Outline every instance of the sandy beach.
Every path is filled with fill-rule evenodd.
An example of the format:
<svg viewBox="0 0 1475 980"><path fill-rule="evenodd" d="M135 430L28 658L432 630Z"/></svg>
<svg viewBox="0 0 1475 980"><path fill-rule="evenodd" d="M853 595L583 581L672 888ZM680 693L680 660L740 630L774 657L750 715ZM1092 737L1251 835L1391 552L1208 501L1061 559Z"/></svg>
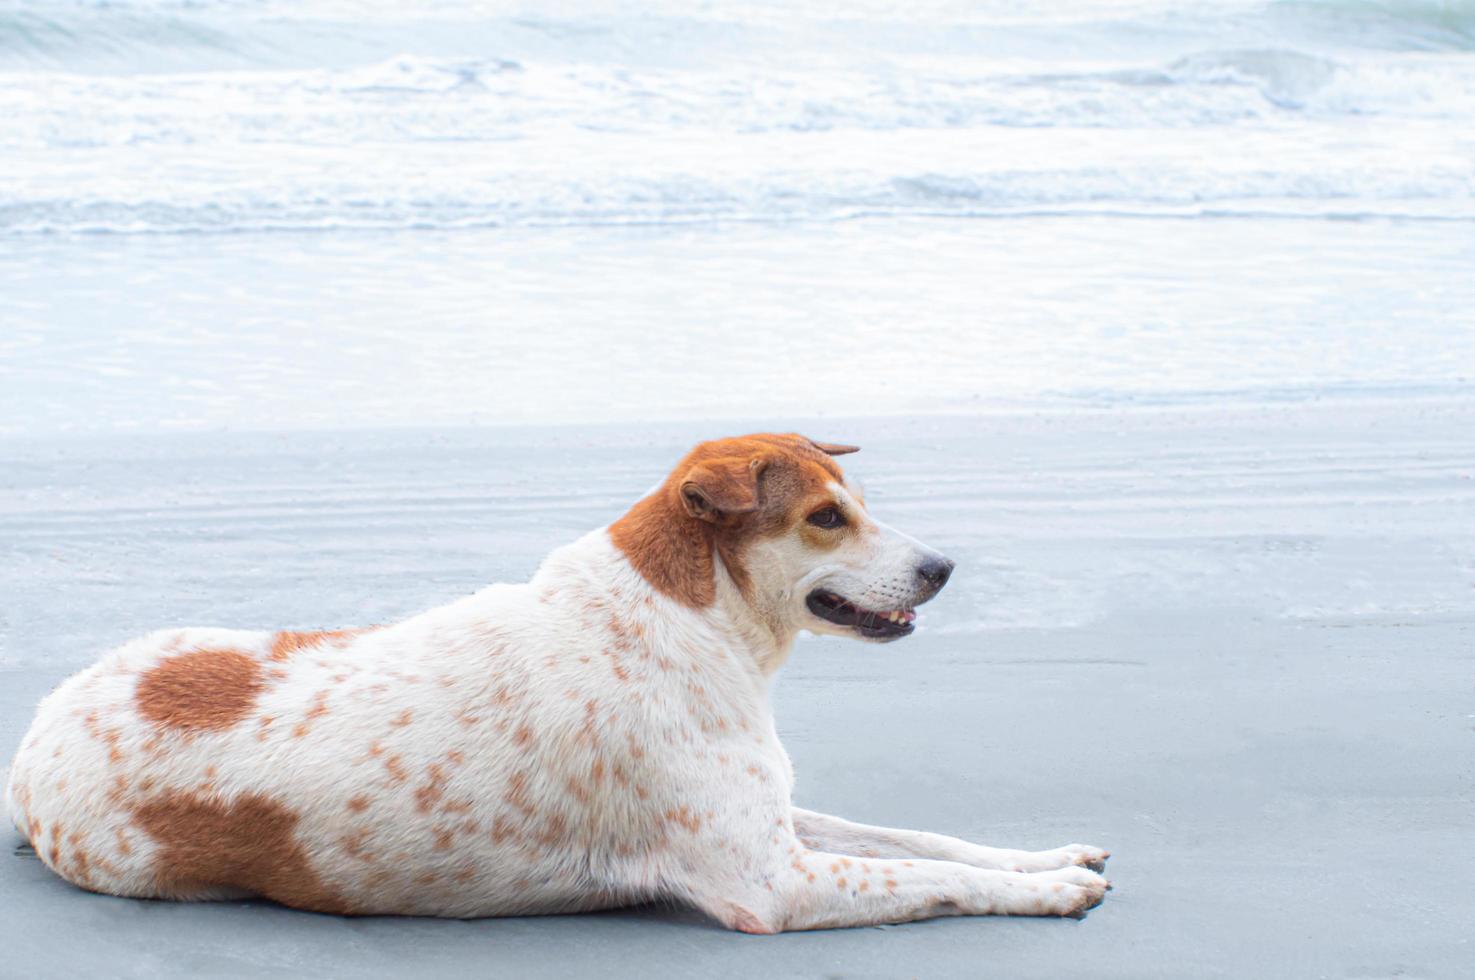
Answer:
<svg viewBox="0 0 1475 980"><path fill-rule="evenodd" d="M1043 847L1081 840L1111 848L1115 892L1084 921L968 919L766 938L738 936L680 908L647 908L599 915L467 922L320 917L258 903L181 905L92 896L56 879L12 834L0 885L5 976L302 976L443 975L450 969L517 975L1294 977L1464 976L1472 957L1468 846L1475 823L1471 760L1475 550L1475 399L1401 398L1204 407L827 420L817 434L863 444L851 463L877 514L949 552L960 568L913 638L886 647L803 639L775 689L778 726L800 774L796 802L873 822L943 831L995 844ZM5 442L0 500L0 754L14 751L36 699L103 649L152 627L191 623L309 627L389 621L497 580L524 578L548 549L619 514L694 438L732 430L817 423L789 418L726 423L111 438Z"/></svg>
<svg viewBox="0 0 1475 980"><path fill-rule="evenodd" d="M775 687L777 725L798 770L797 805L1005 847L1106 846L1115 890L1085 921L976 918L766 938L738 935L680 907L470 922L318 916L261 903L175 904L94 896L55 877L6 824L0 831L0 980L94 977L661 976L1112 978L1469 978L1475 968L1475 124L1475 5L1441 0L804 0L578 0L0 0L0 767L9 761L41 696L110 647L161 626L318 628L390 622L500 581L525 579L551 549L618 517L697 439L775 429L864 447L844 460L876 515L955 558L957 574L906 641L884 647L804 637Z"/></svg>

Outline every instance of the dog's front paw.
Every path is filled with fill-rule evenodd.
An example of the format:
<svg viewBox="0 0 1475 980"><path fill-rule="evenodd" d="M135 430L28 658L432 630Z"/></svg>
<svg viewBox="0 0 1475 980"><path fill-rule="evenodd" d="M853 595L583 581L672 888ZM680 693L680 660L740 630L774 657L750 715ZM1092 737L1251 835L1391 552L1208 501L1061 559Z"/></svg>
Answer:
<svg viewBox="0 0 1475 980"><path fill-rule="evenodd" d="M1070 844L1055 849L1035 852L1020 852L1015 859L1013 870L1028 873L1036 873L1071 867L1084 867L1096 872L1102 872L1111 853L1102 849L1080 844Z"/></svg>
<svg viewBox="0 0 1475 980"><path fill-rule="evenodd" d="M1059 855L1062 860L1060 867L1073 866L1085 867L1097 873L1104 871L1106 862L1110 856L1110 852L1100 848L1079 844L1069 844L1046 853Z"/></svg>
<svg viewBox="0 0 1475 980"><path fill-rule="evenodd" d="M1039 873L1032 878L1049 881L1053 914L1082 919L1089 910L1102 903L1107 891L1112 889L1111 883L1099 874L1079 866L1069 866L1052 871Z"/></svg>

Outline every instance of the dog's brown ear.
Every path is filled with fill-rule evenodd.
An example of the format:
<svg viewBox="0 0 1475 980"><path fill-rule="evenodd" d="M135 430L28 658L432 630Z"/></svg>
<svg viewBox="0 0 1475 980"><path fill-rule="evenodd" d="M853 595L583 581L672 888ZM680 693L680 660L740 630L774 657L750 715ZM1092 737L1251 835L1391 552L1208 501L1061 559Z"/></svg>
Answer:
<svg viewBox="0 0 1475 980"><path fill-rule="evenodd" d="M758 479L769 461L763 457L729 457L698 463L686 475L680 487L683 506L691 516L714 523L724 515L745 513L757 510L759 503Z"/></svg>
<svg viewBox="0 0 1475 980"><path fill-rule="evenodd" d="M859 452L859 446L821 442L811 439L810 442L818 449L830 456L836 456Z"/></svg>

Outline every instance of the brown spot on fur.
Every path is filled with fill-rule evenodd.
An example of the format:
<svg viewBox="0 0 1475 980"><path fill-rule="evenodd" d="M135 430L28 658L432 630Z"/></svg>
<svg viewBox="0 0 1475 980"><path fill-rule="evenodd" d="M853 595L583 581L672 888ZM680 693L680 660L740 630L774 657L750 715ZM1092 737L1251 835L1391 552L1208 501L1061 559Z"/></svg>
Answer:
<svg viewBox="0 0 1475 980"><path fill-rule="evenodd" d="M511 774L508 778L508 790L505 796L506 802L530 815L533 808L526 794L527 790L528 774L524 771L519 771Z"/></svg>
<svg viewBox="0 0 1475 980"><path fill-rule="evenodd" d="M398 755L390 755L385 760L384 765L389 775L394 782L402 782L408 779L408 773Z"/></svg>
<svg viewBox="0 0 1475 980"><path fill-rule="evenodd" d="M697 833L701 826L701 817L691 812L688 807L684 806L665 811L664 817L667 821L675 823L692 833Z"/></svg>
<svg viewBox="0 0 1475 980"><path fill-rule="evenodd" d="M453 840L453 832L445 828L437 827L433 828L434 842L433 849L439 851L446 851L450 850Z"/></svg>
<svg viewBox="0 0 1475 980"><path fill-rule="evenodd" d="M269 656L271 660L280 662L289 659L295 652L325 644L340 646L358 635L371 631L378 627L364 627L325 631L284 631L276 633L273 637Z"/></svg>
<svg viewBox="0 0 1475 980"><path fill-rule="evenodd" d="M413 718L413 713L410 709L406 709L389 722L392 727L404 727L409 725Z"/></svg>
<svg viewBox="0 0 1475 980"><path fill-rule="evenodd" d="M512 823L502 816L498 816L494 820L490 833L492 841L497 844L503 843L516 835L516 829Z"/></svg>
<svg viewBox="0 0 1475 980"><path fill-rule="evenodd" d="M348 800L346 805L349 812L359 813L364 812L368 807L370 803L370 799L366 796L362 795L356 795Z"/></svg>
<svg viewBox="0 0 1475 980"><path fill-rule="evenodd" d="M426 871L417 874L413 880L417 884L424 886L433 885L437 879L437 875L432 872Z"/></svg>
<svg viewBox="0 0 1475 980"><path fill-rule="evenodd" d="M320 691L315 694L309 707L302 720L294 726L291 733L294 738L304 737L309 731L313 721L329 713L326 703L328 695L328 691Z"/></svg>
<svg viewBox="0 0 1475 980"><path fill-rule="evenodd" d="M611 539L641 575L660 593L688 607L703 608L715 600L714 557L718 556L740 589L746 591L749 583L743 554L745 543L755 537L777 534L793 523L795 510L808 498L818 496L829 481L844 481L841 471L817 443L798 435L759 434L701 443L685 456L658 489L638 502L610 527Z"/></svg>
<svg viewBox="0 0 1475 980"><path fill-rule="evenodd" d="M364 849L371 832L366 828L361 828L340 840L340 846L349 856L359 860L372 861L374 857Z"/></svg>
<svg viewBox="0 0 1475 980"><path fill-rule="evenodd" d="M436 803L443 795L447 777L442 767L434 763L427 765L428 782L423 786L417 789L415 793L417 810L422 813L427 813L431 811Z"/></svg>
<svg viewBox="0 0 1475 980"><path fill-rule="evenodd" d="M627 682L630 678L630 673L623 665L618 654L613 651L602 651L603 655L609 658L612 671L618 681Z"/></svg>
<svg viewBox="0 0 1475 980"><path fill-rule="evenodd" d="M206 889L223 886L243 889L292 907L341 915L353 911L347 902L318 877L295 834L298 815L272 799L258 794L243 794L228 801L215 797L198 797L169 791L133 809L133 820L160 845L153 867L156 888L167 897L188 898Z"/></svg>
<svg viewBox="0 0 1475 980"><path fill-rule="evenodd" d="M545 822L543 829L536 837L537 841L547 846L561 843L565 838L567 827L565 819L559 813L553 813Z"/></svg>
<svg viewBox="0 0 1475 980"><path fill-rule="evenodd" d="M143 674L135 692L136 705L141 716L159 726L194 731L216 731L228 729L243 719L254 706L263 685L260 666L256 659L238 651L226 649L202 649L170 657Z"/></svg>

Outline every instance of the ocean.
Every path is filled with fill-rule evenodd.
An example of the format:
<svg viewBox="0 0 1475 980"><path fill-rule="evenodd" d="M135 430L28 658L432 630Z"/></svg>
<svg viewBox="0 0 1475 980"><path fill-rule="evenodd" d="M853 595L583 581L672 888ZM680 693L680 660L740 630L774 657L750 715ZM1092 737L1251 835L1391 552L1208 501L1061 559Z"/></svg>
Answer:
<svg viewBox="0 0 1475 980"><path fill-rule="evenodd" d="M1475 2L1284 0L1175 4L1137 0L722 3L281 2L277 0L0 0L0 435L923 413L1466 392L1475 368Z"/></svg>

